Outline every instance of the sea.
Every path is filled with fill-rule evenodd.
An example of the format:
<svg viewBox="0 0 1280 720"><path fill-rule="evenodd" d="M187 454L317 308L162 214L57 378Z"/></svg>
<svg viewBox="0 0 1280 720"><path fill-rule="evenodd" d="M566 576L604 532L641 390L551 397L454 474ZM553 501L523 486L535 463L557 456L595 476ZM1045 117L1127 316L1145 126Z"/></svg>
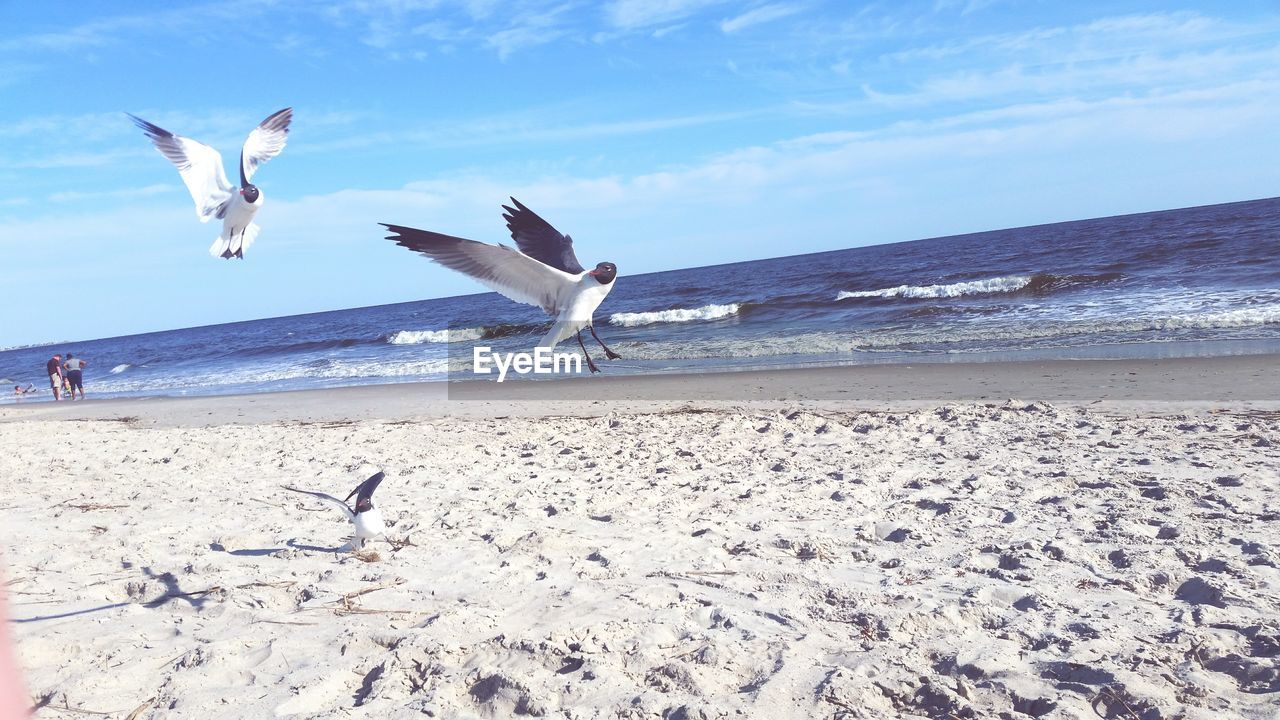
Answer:
<svg viewBox="0 0 1280 720"><path fill-rule="evenodd" d="M584 332L590 352L606 375L701 372L865 364L1085 358L1167 358L1280 352L1280 198L1042 225L640 275L622 274L594 320L600 336L624 358L610 362ZM551 324L541 311L486 292L481 294L0 350L0 397L7 403L14 384L44 389L34 399L50 399L44 365L54 351L86 358L85 386L91 397L214 395L472 378L466 360L477 343L501 352L529 351ZM559 349L577 349L572 338Z"/></svg>

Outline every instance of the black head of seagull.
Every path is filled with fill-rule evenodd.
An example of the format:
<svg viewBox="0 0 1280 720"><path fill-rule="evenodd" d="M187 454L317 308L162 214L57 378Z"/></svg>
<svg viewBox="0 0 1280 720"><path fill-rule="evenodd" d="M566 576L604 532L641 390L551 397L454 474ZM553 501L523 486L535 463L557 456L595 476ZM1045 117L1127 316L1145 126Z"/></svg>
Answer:
<svg viewBox="0 0 1280 720"><path fill-rule="evenodd" d="M349 501L352 496L357 496L357 502L355 508L355 513L358 514L369 511L373 508L372 499L372 495L384 477L384 473L380 471L363 482L353 490L343 501Z"/></svg>
<svg viewBox="0 0 1280 720"><path fill-rule="evenodd" d="M617 269L616 265L610 262L600 262L592 272L591 270L588 274L596 279L601 285L607 285L615 280L617 273Z"/></svg>
<svg viewBox="0 0 1280 720"><path fill-rule="evenodd" d="M242 149L240 161L240 174L241 186L240 193L246 202L251 204L257 201L259 194L259 189L249 181L245 171L244 153Z"/></svg>

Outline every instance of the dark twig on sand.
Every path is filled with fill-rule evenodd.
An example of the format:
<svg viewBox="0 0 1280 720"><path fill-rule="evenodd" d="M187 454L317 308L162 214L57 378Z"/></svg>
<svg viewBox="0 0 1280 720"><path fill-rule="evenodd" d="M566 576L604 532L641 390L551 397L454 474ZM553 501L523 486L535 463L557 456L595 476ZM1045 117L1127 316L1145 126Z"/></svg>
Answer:
<svg viewBox="0 0 1280 720"><path fill-rule="evenodd" d="M113 505L93 503L73 503L70 499L56 504L81 510L82 512L86 512L95 510L116 509L128 508L130 505Z"/></svg>
<svg viewBox="0 0 1280 720"><path fill-rule="evenodd" d="M1091 703L1092 709L1101 717L1108 717L1111 713L1111 700L1122 706L1127 716L1135 720L1141 720L1141 718L1124 699L1119 696L1114 689L1108 687L1100 691L1093 699ZM1108 702L1104 705L1107 711L1106 715L1098 711L1099 700Z"/></svg>
<svg viewBox="0 0 1280 720"><path fill-rule="evenodd" d="M132 711L124 720L136 720L148 709L149 709L155 700L154 697L145 701Z"/></svg>

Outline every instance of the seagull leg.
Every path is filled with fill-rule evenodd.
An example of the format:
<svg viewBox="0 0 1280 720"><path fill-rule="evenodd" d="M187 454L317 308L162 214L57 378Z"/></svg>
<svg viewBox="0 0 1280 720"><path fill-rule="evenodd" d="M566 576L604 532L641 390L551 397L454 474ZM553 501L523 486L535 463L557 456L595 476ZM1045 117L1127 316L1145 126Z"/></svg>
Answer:
<svg viewBox="0 0 1280 720"><path fill-rule="evenodd" d="M592 374L599 372L598 368L594 363L587 352L585 345L581 336L581 332L580 329L577 333L577 338L589 368Z"/></svg>
<svg viewBox="0 0 1280 720"><path fill-rule="evenodd" d="M610 360L621 359L621 355L609 349L597 335L593 325L588 325L589 328L592 335L605 351L608 359Z"/></svg>

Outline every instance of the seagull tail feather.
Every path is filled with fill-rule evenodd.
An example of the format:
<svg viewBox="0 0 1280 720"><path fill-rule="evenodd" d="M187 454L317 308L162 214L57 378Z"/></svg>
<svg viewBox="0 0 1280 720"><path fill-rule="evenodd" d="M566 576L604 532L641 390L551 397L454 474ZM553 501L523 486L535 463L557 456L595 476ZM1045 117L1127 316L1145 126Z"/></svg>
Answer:
<svg viewBox="0 0 1280 720"><path fill-rule="evenodd" d="M576 331L575 323L564 320L560 320L555 322L545 336L538 342L538 347L553 348L559 343L565 339L572 336Z"/></svg>

